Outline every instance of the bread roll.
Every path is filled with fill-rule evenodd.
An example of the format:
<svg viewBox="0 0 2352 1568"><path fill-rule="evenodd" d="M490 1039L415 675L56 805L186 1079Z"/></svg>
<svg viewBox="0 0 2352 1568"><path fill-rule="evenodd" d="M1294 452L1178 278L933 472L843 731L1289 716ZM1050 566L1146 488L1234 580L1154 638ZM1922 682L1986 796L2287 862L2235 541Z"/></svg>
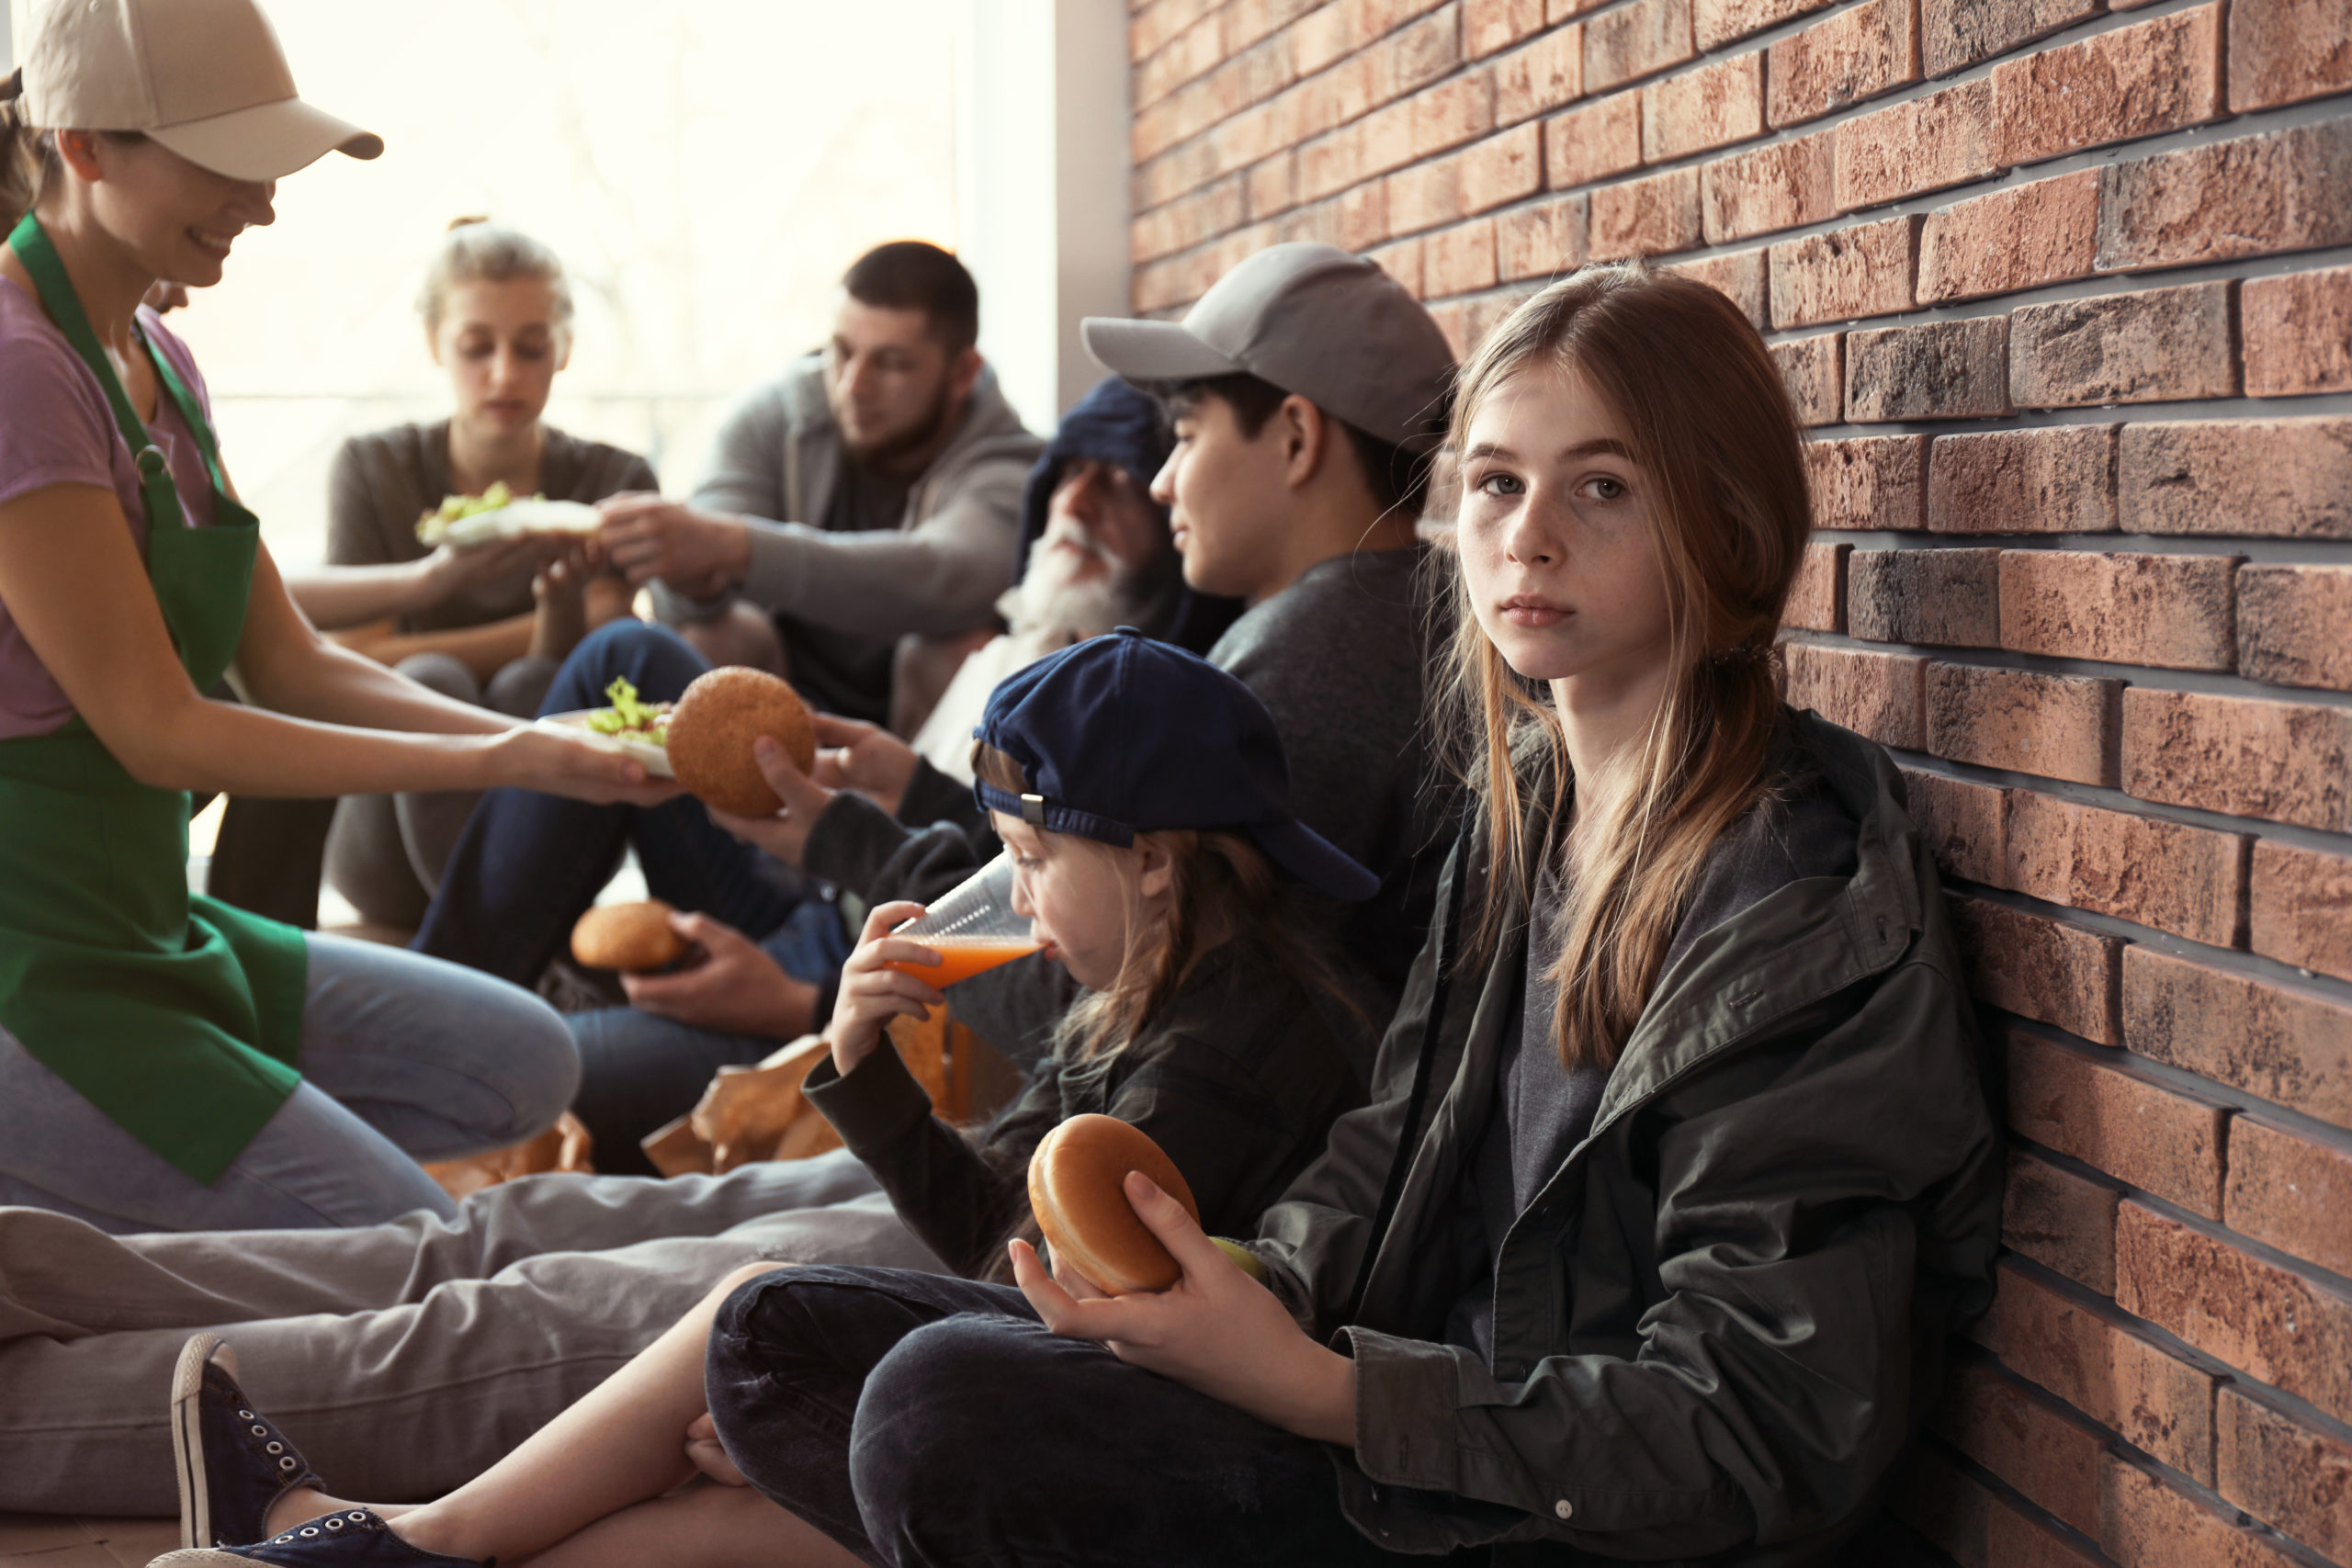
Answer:
<svg viewBox="0 0 2352 1568"><path fill-rule="evenodd" d="M666 902L655 899L591 908L576 923L571 939L573 959L586 967L634 973L658 970L673 963L685 953L687 944L669 924L673 909Z"/></svg>
<svg viewBox="0 0 2352 1568"><path fill-rule="evenodd" d="M1140 1171L1177 1200L1198 1223L1199 1209L1180 1170L1149 1136L1125 1121L1091 1112L1071 1117L1048 1133L1036 1148L1029 1167L1029 1197L1041 1230L1056 1258L1112 1295L1168 1289L1181 1278L1181 1268L1130 1205L1122 1183L1127 1171Z"/></svg>
<svg viewBox="0 0 2352 1568"><path fill-rule="evenodd" d="M724 812L749 817L773 815L783 805L761 773L752 748L763 733L777 739L803 774L813 769L816 749L813 717L789 684L777 677L746 667L726 667L706 672L691 683L673 706L665 746L678 782L698 798Z"/></svg>

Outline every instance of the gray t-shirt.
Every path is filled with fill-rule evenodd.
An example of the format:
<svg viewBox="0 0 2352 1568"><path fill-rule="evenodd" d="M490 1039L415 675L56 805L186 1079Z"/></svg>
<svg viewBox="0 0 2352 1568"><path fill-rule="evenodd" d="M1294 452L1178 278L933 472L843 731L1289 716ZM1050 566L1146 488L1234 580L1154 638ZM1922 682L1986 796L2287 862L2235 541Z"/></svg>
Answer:
<svg viewBox="0 0 2352 1568"><path fill-rule="evenodd" d="M410 423L353 436L339 449L330 470L328 560L333 565L379 565L416 559L428 552L414 532L418 520L454 491L448 462L448 421ZM591 503L623 491L657 490L654 471L641 456L608 445L580 439L548 426L541 461L540 491L549 497ZM467 587L442 603L400 621L401 633L441 631L485 625L532 611L532 568L525 568Z"/></svg>

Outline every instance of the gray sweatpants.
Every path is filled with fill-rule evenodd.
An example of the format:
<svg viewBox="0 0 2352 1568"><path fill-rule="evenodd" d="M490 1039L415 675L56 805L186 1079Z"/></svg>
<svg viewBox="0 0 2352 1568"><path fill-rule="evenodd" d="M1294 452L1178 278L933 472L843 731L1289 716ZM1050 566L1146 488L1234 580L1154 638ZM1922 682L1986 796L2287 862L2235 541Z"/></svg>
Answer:
<svg viewBox="0 0 2352 1568"><path fill-rule="evenodd" d="M199 1328L220 1332L236 1349L246 1393L287 1430L337 1495L400 1502L432 1496L476 1475L651 1341L733 1268L749 1261L860 1263L944 1271L903 1226L864 1166L842 1150L808 1160L750 1166L720 1178L530 1177L469 1198L452 1221L422 1213L362 1229L107 1235L73 1218L40 1210L0 1207L0 1509L164 1517L177 1508L165 1415L171 1369L185 1337Z"/></svg>

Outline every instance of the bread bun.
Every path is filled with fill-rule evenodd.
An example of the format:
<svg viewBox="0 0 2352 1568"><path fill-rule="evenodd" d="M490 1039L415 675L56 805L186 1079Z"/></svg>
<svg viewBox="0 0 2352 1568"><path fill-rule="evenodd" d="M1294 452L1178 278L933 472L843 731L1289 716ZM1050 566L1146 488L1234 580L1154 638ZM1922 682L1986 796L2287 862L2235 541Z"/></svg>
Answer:
<svg viewBox="0 0 2352 1568"><path fill-rule="evenodd" d="M807 774L814 766L816 749L814 723L808 707L786 682L760 671L730 666L707 671L691 683L674 705L667 731L666 750L679 784L708 805L736 816L772 816L783 805L761 773L752 748L763 733L777 739L799 771Z"/></svg>
<svg viewBox="0 0 2352 1568"><path fill-rule="evenodd" d="M586 967L636 973L662 969L683 956L688 945L669 923L673 908L657 898L592 908L576 923L571 935L571 951L574 960Z"/></svg>
<svg viewBox="0 0 2352 1568"><path fill-rule="evenodd" d="M1198 1223L1199 1209L1180 1170L1149 1136L1128 1122L1109 1116L1089 1113L1071 1117L1046 1134L1032 1156L1027 1176L1033 1212L1055 1257L1110 1294L1164 1290L1175 1284L1182 1272L1171 1256L1132 1208L1123 1187L1125 1173L1138 1170L1177 1200Z"/></svg>

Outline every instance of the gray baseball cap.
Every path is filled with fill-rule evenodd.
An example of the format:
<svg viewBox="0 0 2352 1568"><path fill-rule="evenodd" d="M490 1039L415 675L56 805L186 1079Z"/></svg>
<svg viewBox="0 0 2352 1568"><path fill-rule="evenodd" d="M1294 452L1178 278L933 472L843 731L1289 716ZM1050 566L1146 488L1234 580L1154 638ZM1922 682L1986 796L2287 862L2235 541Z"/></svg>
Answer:
<svg viewBox="0 0 2352 1568"><path fill-rule="evenodd" d="M1446 399L1457 369L1450 345L1431 315L1379 266L1329 244L1302 242L1273 245L1243 260L1204 294L1179 321L1086 317L1080 326L1086 348L1106 368L1133 382L1169 382L1247 373L1303 398L1367 434L1418 456L1434 448L1443 438Z"/></svg>

